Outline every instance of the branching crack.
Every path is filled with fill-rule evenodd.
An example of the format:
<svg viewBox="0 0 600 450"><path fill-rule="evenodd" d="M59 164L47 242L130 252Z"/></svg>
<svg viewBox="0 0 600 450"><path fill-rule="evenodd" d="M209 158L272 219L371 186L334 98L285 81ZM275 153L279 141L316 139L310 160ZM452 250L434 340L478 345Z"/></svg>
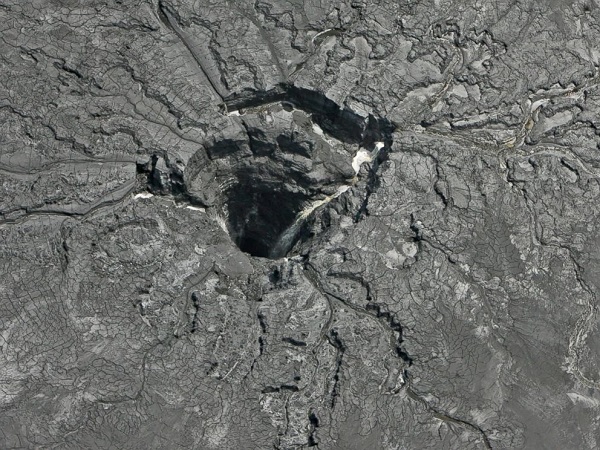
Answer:
<svg viewBox="0 0 600 450"><path fill-rule="evenodd" d="M434 417L444 422L451 424L455 424L472 430L476 432L480 435L486 449L493 450L489 439L485 431L479 426L468 421L450 416L429 403L418 393L410 387L410 379L405 388L407 395L412 399L422 404L427 410L431 412Z"/></svg>
<svg viewBox="0 0 600 450"><path fill-rule="evenodd" d="M328 301L335 300L358 313L364 315L377 319L380 323L383 322L386 328L392 330L392 335L390 340L395 356L399 357L410 367L413 362L413 358L403 349L401 345L404 341L403 336L403 327L390 312L383 311L381 305L371 302L372 298L370 291L370 286L367 290L367 297L369 301L364 308L347 301L339 296L326 289L319 280L318 272L308 259L304 263L304 272L314 288L318 290ZM333 309L330 303L331 315L321 335L326 335L333 321ZM364 285L368 284L363 280Z"/></svg>

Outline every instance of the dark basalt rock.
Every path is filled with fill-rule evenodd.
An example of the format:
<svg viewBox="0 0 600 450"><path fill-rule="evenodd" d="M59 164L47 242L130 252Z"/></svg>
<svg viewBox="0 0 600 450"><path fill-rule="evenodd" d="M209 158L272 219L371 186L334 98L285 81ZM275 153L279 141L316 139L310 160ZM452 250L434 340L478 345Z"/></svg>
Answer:
<svg viewBox="0 0 600 450"><path fill-rule="evenodd" d="M599 10L591 0L567 2L464 0L427 1L123 0L1 0L0 9L0 449L8 449L396 450L401 449L596 449L600 434L600 171Z"/></svg>

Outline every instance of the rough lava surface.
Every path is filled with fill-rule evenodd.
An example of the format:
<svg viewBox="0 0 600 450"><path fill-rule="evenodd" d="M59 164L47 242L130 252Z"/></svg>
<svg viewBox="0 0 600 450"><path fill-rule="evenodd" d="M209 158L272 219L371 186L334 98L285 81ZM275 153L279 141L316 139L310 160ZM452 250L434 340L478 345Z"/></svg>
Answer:
<svg viewBox="0 0 600 450"><path fill-rule="evenodd" d="M0 449L317 449L328 450L473 449L592 449L600 447L600 72L600 5L599 1L379 0L0 0Z"/></svg>

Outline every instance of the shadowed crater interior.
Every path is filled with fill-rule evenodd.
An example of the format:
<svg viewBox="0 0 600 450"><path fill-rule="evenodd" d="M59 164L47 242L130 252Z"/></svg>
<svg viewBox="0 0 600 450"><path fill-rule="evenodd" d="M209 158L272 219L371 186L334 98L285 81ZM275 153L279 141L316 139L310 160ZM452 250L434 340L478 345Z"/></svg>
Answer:
<svg viewBox="0 0 600 450"><path fill-rule="evenodd" d="M283 191L261 192L259 187L255 189L248 189L239 185L229 191L227 206L230 232L239 248L250 255L262 257L276 258L286 254L285 242L281 241L285 233L295 222L302 208L310 199L304 194ZM294 235L290 240L290 246L295 238Z"/></svg>
<svg viewBox="0 0 600 450"><path fill-rule="evenodd" d="M232 239L242 251L256 257L279 258L286 255L302 235L304 222L312 210L335 198L352 185L357 175L355 158L359 151L368 160L380 161L391 143L391 125L386 121L369 116L363 117L339 106L321 94L281 85L277 90L265 93L249 93L229 99L226 103L233 125L206 145L205 159L198 158L189 169L186 184L191 195L207 205L216 207Z"/></svg>

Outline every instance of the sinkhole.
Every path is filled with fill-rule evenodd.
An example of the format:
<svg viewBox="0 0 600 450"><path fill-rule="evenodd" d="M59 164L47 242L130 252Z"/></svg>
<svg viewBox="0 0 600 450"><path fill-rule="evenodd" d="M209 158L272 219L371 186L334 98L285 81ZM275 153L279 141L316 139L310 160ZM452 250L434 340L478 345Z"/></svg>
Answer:
<svg viewBox="0 0 600 450"><path fill-rule="evenodd" d="M385 149L390 147L393 128L388 121L370 116L364 117L340 106L320 93L288 86L281 86L271 92L247 93L226 99L225 105L232 123L206 144L204 156L195 160L189 168L186 183L189 192L205 204L216 208L231 238L241 250L253 256L275 259L285 256L308 231L306 221L312 211L334 199L355 182L357 174L357 154L366 162L373 156L375 167L385 156Z"/></svg>
<svg viewBox="0 0 600 450"><path fill-rule="evenodd" d="M279 191L262 191L260 186L248 189L240 185L227 192L228 199L227 206L229 231L237 246L243 251L253 256L269 258L278 258L285 255L298 237L301 226L298 217L304 205L311 200L307 195L293 192L287 192L283 189Z"/></svg>

